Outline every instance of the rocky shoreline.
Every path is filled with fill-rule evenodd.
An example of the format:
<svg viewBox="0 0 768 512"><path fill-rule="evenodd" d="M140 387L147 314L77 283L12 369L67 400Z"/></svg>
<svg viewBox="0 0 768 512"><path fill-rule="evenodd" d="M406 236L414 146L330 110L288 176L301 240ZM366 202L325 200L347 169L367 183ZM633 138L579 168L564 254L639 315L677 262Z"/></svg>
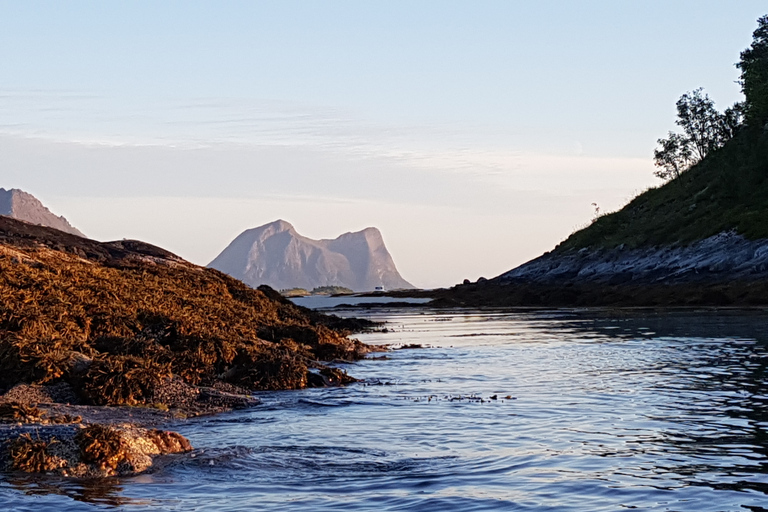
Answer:
<svg viewBox="0 0 768 512"><path fill-rule="evenodd" d="M20 384L0 396L0 466L7 471L34 472L60 476L83 477L131 476L145 471L154 465L155 459L159 456L189 452L193 449L188 440L176 432L164 429L183 419L255 406L261 402L248 394L246 390L205 388L169 385L163 393L166 400L154 407L98 406L81 404L75 392L65 382L47 386Z"/></svg>
<svg viewBox="0 0 768 512"><path fill-rule="evenodd" d="M447 290L428 292L432 299L430 307L506 307L705 306L724 306L747 307L768 305L768 239L749 240L732 232L725 232L688 245L679 244L659 247L629 248L621 245L613 248L556 249L492 279L464 283Z"/></svg>
<svg viewBox="0 0 768 512"><path fill-rule="evenodd" d="M0 393L0 467L12 471L41 472L65 476L106 476L135 474L150 468L155 457L192 450L189 442L177 433L160 429L180 419L258 405L252 391L341 385L356 380L334 366L336 361L354 361L377 349L350 338L349 334L376 326L371 322L325 315L294 305L269 287L254 289L217 271L194 265L158 247L136 241L99 242L52 229L0 216Z"/></svg>

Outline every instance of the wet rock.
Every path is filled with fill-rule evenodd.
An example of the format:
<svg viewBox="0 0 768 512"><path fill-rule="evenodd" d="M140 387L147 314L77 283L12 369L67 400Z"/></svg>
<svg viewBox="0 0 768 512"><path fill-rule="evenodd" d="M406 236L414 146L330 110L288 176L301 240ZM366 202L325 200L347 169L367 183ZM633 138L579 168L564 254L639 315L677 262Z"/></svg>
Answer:
<svg viewBox="0 0 768 512"><path fill-rule="evenodd" d="M40 385L20 384L15 386L0 397L0 402L15 402L27 404L49 404L53 403L74 404L79 403L79 399L69 384L65 382L60 382L52 385Z"/></svg>
<svg viewBox="0 0 768 512"><path fill-rule="evenodd" d="M153 460L160 455L184 453L193 450L187 439L175 432L153 429L140 428L129 424L119 426L95 424L80 429L56 430L34 434L23 433L2 443L0 457L8 470L35 473L45 473L63 476L88 477L121 476L134 475L145 471L153 465Z"/></svg>

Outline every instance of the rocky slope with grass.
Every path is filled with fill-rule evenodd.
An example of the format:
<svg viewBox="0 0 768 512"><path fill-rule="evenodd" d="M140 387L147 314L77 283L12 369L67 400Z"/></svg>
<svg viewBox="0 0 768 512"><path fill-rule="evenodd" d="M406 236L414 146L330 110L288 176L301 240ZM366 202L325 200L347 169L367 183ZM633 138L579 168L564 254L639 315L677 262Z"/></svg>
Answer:
<svg viewBox="0 0 768 512"><path fill-rule="evenodd" d="M439 293L439 305L579 306L728 305L743 306L768 304L768 131L744 129L725 146L711 153L700 163L664 185L641 194L619 211L599 217L589 227L576 232L550 252L488 281L459 285L449 292Z"/></svg>
<svg viewBox="0 0 768 512"><path fill-rule="evenodd" d="M677 103L679 133L670 132L668 138L658 140L659 146L654 153L656 175L669 181L638 196L620 211L599 217L588 227L573 234L551 252L488 281L468 283L438 294L436 304L457 305L575 306L732 305L768 305L768 15L760 18L750 47L741 52L737 67L742 71L739 80L745 99L720 113L701 89L682 95Z"/></svg>
<svg viewBox="0 0 768 512"><path fill-rule="evenodd" d="M63 468L57 449L80 446L79 459L72 459L67 474L93 474L98 465L103 475L131 473L125 461L142 459L129 467L145 467L146 459L134 447L141 445L145 456L181 449L166 435L145 429L146 423L249 406L257 402L248 395L252 390L287 389L340 384L354 380L327 362L359 359L370 349L347 335L370 324L318 314L294 305L266 286L256 290L218 271L194 265L162 249L139 241L98 242L53 229L0 216L0 393L0 425L45 425L54 432L35 440L12 436L0 427L0 459L17 470ZM115 428L100 433L106 459L92 455L79 432L81 427L107 423Z"/></svg>

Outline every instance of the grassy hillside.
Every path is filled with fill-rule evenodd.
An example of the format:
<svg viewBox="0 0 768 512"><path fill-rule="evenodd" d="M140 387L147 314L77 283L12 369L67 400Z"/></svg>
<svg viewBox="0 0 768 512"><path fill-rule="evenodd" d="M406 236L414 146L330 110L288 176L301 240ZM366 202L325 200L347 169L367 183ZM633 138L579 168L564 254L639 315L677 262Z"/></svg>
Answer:
<svg viewBox="0 0 768 512"><path fill-rule="evenodd" d="M555 250L577 249L587 247L613 247L623 244L629 248L680 243L685 244L711 236L723 231L734 230L750 239L768 238L768 131L750 132L745 130L727 143L724 147L710 154L697 165L661 187L649 190L634 199L620 211L602 216L590 226L574 233Z"/></svg>

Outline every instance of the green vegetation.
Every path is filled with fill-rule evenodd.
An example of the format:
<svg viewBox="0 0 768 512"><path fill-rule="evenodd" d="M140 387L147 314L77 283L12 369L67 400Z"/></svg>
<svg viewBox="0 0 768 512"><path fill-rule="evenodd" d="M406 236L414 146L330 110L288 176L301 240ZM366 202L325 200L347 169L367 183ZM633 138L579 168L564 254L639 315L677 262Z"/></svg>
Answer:
<svg viewBox="0 0 768 512"><path fill-rule="evenodd" d="M660 169L653 174L662 179L670 179L679 177L681 173L702 160L711 152L723 146L736 135L742 124L744 104L736 104L721 114L715 109L713 101L700 88L690 93L685 93L677 102L678 119L676 123L684 130L682 134L670 132L667 139L658 139L659 147L654 153L655 165Z"/></svg>
<svg viewBox="0 0 768 512"><path fill-rule="evenodd" d="M750 239L768 238L768 15L758 19L758 28L754 33L752 46L741 54L741 60L737 65L742 71L741 82L746 101L721 114L717 113L708 97L699 90L683 96L678 103L678 122L684 132L659 141L661 147L656 153L657 175L672 179L663 186L643 192L620 211L596 218L590 226L571 235L556 250L617 246L638 247L692 242L726 231L735 231ZM745 116L742 124L741 111Z"/></svg>
<svg viewBox="0 0 768 512"><path fill-rule="evenodd" d="M742 86L742 91L746 98L746 116L748 125L755 128L764 127L768 121L768 14L758 19L758 27L753 34L753 41L752 46L742 52L740 62L736 65L741 71L740 82Z"/></svg>
<svg viewBox="0 0 768 512"><path fill-rule="evenodd" d="M302 297L312 295L328 295L351 294L355 292L351 289L340 286L323 286L314 288L311 292L303 288L293 288L280 290L280 294L285 297Z"/></svg>
<svg viewBox="0 0 768 512"><path fill-rule="evenodd" d="M638 196L620 211L599 217L588 227L573 234L564 242L558 246L558 250L592 247L613 247L624 244L629 248L693 242L731 229L751 239L768 238L768 133L744 131L722 148L709 155L705 160L662 187L651 189Z"/></svg>
<svg viewBox="0 0 768 512"><path fill-rule="evenodd" d="M310 295L310 292L305 289L301 288L292 288L288 289L284 289L280 290L280 294L285 297L302 297Z"/></svg>
<svg viewBox="0 0 768 512"><path fill-rule="evenodd" d="M350 294L354 293L352 289L340 286L323 286L314 288L311 292L312 295L331 295L346 294Z"/></svg>

